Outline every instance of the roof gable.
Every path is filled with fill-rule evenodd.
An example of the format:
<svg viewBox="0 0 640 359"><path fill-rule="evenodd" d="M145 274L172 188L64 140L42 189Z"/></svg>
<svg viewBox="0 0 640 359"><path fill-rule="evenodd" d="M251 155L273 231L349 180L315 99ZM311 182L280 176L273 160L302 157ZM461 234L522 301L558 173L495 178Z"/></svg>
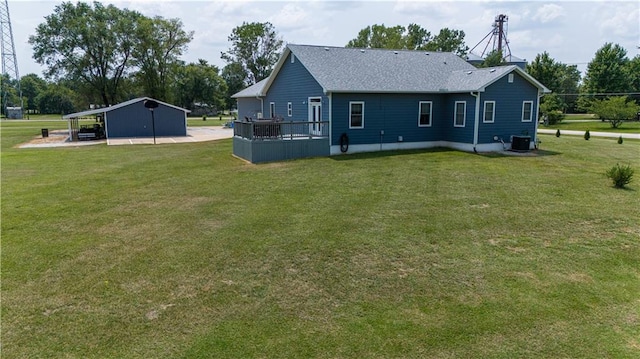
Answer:
<svg viewBox="0 0 640 359"><path fill-rule="evenodd" d="M262 95L263 88L264 88L266 83L267 83L268 78L266 78L242 90L231 96L231 98L240 98L257 97Z"/></svg>
<svg viewBox="0 0 640 359"><path fill-rule="evenodd" d="M165 106L180 110L186 113L190 113L192 111L180 107L157 100L147 97L140 97L107 107L79 112L66 115L63 116L63 119L75 118L79 117L105 113L121 108L131 105L135 103L147 100L152 100L157 102Z"/></svg>
<svg viewBox="0 0 640 359"><path fill-rule="evenodd" d="M549 90L517 66L503 66L491 68L478 69L453 53L400 50L347 48L288 44L272 73L259 91L252 92L256 97L265 95L290 54L296 57L323 89L326 93L333 92L384 93L436 93L482 91L488 86L509 73L516 71L532 84L543 92L549 92Z"/></svg>

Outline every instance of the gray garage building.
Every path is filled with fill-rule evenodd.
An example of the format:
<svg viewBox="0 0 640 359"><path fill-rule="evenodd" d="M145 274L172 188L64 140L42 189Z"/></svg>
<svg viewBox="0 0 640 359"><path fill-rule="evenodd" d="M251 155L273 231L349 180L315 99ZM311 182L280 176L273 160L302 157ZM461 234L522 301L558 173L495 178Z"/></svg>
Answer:
<svg viewBox="0 0 640 359"><path fill-rule="evenodd" d="M62 118L69 120L70 139L75 140L82 139L89 139L103 135L107 138L153 137L155 132L155 137L174 137L187 135L187 114L191 111L147 97L140 97L108 107L100 108L66 115ZM89 126L78 126L78 119L96 116L96 124ZM145 107L145 100L152 100L158 102L158 107L153 110L153 120L150 109Z"/></svg>

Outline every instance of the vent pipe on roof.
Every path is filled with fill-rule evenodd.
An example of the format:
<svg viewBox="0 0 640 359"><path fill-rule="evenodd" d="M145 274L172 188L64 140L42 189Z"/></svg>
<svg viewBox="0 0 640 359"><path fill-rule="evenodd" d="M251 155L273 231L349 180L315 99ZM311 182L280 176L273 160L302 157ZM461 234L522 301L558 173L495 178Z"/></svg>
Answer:
<svg viewBox="0 0 640 359"><path fill-rule="evenodd" d="M324 47L325 52L326 51L329 51L329 48L328 47Z"/></svg>
<svg viewBox="0 0 640 359"><path fill-rule="evenodd" d="M394 54L398 54L398 51L394 51Z"/></svg>
<svg viewBox="0 0 640 359"><path fill-rule="evenodd" d="M360 50L361 53L365 53L365 50L363 49Z"/></svg>

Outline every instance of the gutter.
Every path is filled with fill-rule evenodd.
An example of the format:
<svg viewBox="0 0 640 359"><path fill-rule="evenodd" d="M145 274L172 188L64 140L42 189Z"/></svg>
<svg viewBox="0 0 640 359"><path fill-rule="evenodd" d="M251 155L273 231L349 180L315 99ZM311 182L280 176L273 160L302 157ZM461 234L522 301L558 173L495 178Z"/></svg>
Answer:
<svg viewBox="0 0 640 359"><path fill-rule="evenodd" d="M473 149L476 154L477 152L476 147L478 143L479 131L479 122L480 100L480 93L479 91L474 94L474 92L470 92L470 95L475 97L476 99L475 113L474 124L474 128Z"/></svg>

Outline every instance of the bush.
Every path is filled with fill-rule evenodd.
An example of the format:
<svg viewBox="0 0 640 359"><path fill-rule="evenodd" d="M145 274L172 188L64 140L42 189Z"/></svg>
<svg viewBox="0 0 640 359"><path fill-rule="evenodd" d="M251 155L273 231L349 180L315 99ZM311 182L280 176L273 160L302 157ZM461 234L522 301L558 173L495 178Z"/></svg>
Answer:
<svg viewBox="0 0 640 359"><path fill-rule="evenodd" d="M587 140L591 139L590 138L590 134L589 130L587 130L584 135L584 139Z"/></svg>
<svg viewBox="0 0 640 359"><path fill-rule="evenodd" d="M548 125L554 125L559 123L564 119L565 115L562 111L556 110L549 112L545 114L547 121Z"/></svg>
<svg viewBox="0 0 640 359"><path fill-rule="evenodd" d="M203 121L206 121L207 119L206 115L203 115L202 118Z"/></svg>
<svg viewBox="0 0 640 359"><path fill-rule="evenodd" d="M617 143L620 144L624 143L623 142L623 140L622 136L619 136Z"/></svg>
<svg viewBox="0 0 640 359"><path fill-rule="evenodd" d="M616 188L622 188L631 182L634 172L629 165L623 166L617 164L614 166L605 173L607 177L612 180Z"/></svg>

